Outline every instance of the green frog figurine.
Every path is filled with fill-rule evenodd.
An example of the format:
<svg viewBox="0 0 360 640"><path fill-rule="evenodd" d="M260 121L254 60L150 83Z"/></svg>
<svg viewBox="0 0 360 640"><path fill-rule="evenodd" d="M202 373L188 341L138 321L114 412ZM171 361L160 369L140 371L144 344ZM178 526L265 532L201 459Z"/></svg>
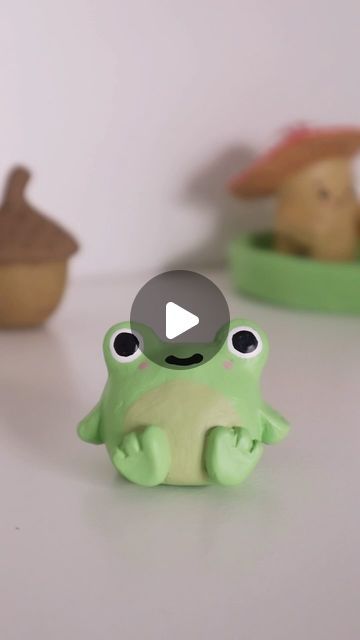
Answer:
<svg viewBox="0 0 360 640"><path fill-rule="evenodd" d="M117 471L130 481L139 485L150 487L162 484L181 485L238 485L247 477L257 464L263 452L263 445L277 443L286 436L289 426L285 419L262 400L260 390L260 376L268 354L268 341L263 331L246 321L236 319L220 331L212 344L181 344L162 342L148 326L126 322L115 325L105 335L103 349L109 377L99 403L78 425L78 436L86 442L106 445L111 460Z"/></svg>

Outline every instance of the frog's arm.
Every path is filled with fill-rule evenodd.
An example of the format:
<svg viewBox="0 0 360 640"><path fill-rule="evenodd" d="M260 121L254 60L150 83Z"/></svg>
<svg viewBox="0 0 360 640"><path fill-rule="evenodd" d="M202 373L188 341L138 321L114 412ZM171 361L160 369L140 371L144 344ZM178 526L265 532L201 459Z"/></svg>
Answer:
<svg viewBox="0 0 360 640"><path fill-rule="evenodd" d="M260 421L262 428L262 442L266 444L274 444L281 441L287 434L289 430L289 423L278 413L268 405L264 403L260 410Z"/></svg>
<svg viewBox="0 0 360 640"><path fill-rule="evenodd" d="M78 435L83 441L94 444L103 444L104 441L101 434L101 403L99 402L95 407L78 425L77 430Z"/></svg>

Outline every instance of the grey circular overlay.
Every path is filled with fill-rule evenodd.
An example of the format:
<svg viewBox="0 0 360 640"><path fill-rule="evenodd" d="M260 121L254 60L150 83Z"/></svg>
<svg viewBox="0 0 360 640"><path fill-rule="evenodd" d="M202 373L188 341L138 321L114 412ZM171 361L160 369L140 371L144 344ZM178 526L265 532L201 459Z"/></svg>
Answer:
<svg viewBox="0 0 360 640"><path fill-rule="evenodd" d="M230 320L228 306L224 295L212 281L200 274L185 270L173 270L158 275L151 279L140 289L133 302L130 318L132 331L139 331L139 325L143 325L153 331L143 336L142 350L149 359L167 368L178 369L198 366L210 360L219 350L226 339ZM221 334L222 338L214 341L220 329L225 329Z"/></svg>

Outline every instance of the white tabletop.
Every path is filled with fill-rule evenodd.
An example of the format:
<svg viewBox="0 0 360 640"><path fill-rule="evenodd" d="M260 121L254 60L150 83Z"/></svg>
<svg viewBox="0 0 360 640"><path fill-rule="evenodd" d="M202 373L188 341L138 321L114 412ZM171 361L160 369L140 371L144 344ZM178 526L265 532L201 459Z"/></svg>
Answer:
<svg viewBox="0 0 360 640"><path fill-rule="evenodd" d="M0 508L0 640L141 640L191 640L195 639L238 640L357 640L360 635L359 589L360 501L360 319L284 311L234 296L224 274L211 274L228 299L233 315L246 317L259 323L270 335L271 352L263 381L264 398L291 420L293 430L285 442L269 448L252 476L241 488L188 488L162 487L146 489L129 484L116 475L103 448L80 443L75 434L76 424L98 399L106 376L101 350L102 335L111 324L128 318L131 301L145 278L84 280L72 285L59 312L44 330L0 333Z"/></svg>

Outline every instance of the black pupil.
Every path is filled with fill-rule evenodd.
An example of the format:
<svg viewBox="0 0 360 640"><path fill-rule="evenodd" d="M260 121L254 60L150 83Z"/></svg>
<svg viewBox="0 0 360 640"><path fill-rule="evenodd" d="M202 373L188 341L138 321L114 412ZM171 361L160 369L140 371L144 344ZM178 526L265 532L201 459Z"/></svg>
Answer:
<svg viewBox="0 0 360 640"><path fill-rule="evenodd" d="M135 335L131 333L126 333L124 332L117 335L114 341L114 349L117 355L125 357L129 357L135 353L139 347L139 341Z"/></svg>
<svg viewBox="0 0 360 640"><path fill-rule="evenodd" d="M252 353L256 349L258 345L258 341L255 335L250 331L246 330L242 330L235 333L232 337L232 342L233 346L237 351L241 353L246 354Z"/></svg>

